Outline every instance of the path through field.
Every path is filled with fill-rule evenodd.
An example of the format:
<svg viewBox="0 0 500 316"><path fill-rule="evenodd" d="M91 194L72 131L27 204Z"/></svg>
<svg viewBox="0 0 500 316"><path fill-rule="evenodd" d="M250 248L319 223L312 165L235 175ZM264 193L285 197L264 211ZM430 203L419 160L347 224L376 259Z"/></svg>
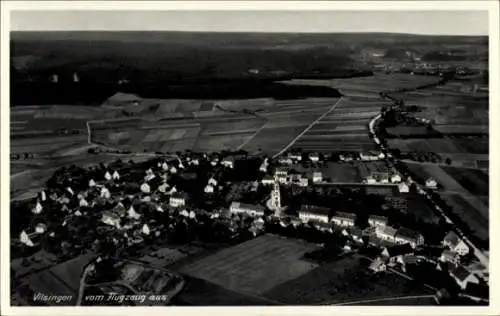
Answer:
<svg viewBox="0 0 500 316"><path fill-rule="evenodd" d="M297 136L286 146L279 152L272 157L273 159L281 155L285 152L299 139L306 133L316 124L320 121L332 111L333 111L338 104L343 100L343 97L341 97L326 111L319 117L315 120L308 126Z"/></svg>

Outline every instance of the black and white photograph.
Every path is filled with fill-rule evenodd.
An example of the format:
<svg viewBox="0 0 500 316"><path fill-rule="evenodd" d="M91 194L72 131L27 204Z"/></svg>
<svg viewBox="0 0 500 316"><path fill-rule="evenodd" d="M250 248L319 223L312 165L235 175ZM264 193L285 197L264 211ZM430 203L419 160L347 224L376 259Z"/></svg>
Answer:
<svg viewBox="0 0 500 316"><path fill-rule="evenodd" d="M234 6L206 9L161 9L124 8L135 1L103 9L89 1L87 6L57 5L22 8L10 2L7 31L2 30L2 172L2 281L11 312L20 307L281 307L285 306L378 307L491 307L490 248L494 250L490 194L490 126L494 128L490 86L492 74L492 18L498 21L498 1L479 1L474 10L450 2L434 10L429 1L420 7L363 9L364 5L318 9L258 9L259 1L249 1L250 8Z"/></svg>

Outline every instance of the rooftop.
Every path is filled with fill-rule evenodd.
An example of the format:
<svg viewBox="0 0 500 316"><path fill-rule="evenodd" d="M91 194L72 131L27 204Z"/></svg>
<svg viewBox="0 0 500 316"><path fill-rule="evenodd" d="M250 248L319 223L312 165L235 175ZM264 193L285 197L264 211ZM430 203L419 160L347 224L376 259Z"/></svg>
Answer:
<svg viewBox="0 0 500 316"><path fill-rule="evenodd" d="M330 209L328 208L316 206L311 206L305 205L300 209L299 213L307 213L316 215L320 215L329 216L330 214Z"/></svg>
<svg viewBox="0 0 500 316"><path fill-rule="evenodd" d="M341 212L337 212L331 217L338 218L339 218L351 220L355 220L356 219L356 215L352 213Z"/></svg>

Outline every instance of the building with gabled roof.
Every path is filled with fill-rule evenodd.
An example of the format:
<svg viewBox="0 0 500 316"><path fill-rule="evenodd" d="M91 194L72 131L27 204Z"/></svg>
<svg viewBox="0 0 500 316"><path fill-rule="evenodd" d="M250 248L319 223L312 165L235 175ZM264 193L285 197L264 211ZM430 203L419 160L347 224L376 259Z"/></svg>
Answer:
<svg viewBox="0 0 500 316"><path fill-rule="evenodd" d="M356 215L352 213L341 212L337 212L331 217L331 221L337 225L345 227L351 227L355 225Z"/></svg>
<svg viewBox="0 0 500 316"><path fill-rule="evenodd" d="M317 221L327 223L329 222L330 209L322 207L304 205L298 212L299 219L303 222L306 223L310 221Z"/></svg>
<svg viewBox="0 0 500 316"><path fill-rule="evenodd" d="M473 274L466 269L460 266L456 267L452 267L449 269L449 273L461 288L464 289L466 288L468 283L474 283L478 284L479 283L479 279Z"/></svg>
<svg viewBox="0 0 500 316"><path fill-rule="evenodd" d="M255 205L238 202L232 202L229 209L230 213L235 214L241 214L243 213L252 216L264 216L265 212L263 207L259 205Z"/></svg>
<svg viewBox="0 0 500 316"><path fill-rule="evenodd" d="M462 256L463 256L469 253L470 249L468 245L453 231L450 231L445 237L443 240L443 246L447 247L451 250L457 253Z"/></svg>
<svg viewBox="0 0 500 316"><path fill-rule="evenodd" d="M395 242L395 238L397 231L397 230L390 226L386 226L382 227L377 227L377 229L375 231L377 237L383 240L391 242Z"/></svg>
<svg viewBox="0 0 500 316"><path fill-rule="evenodd" d="M424 240L423 236L419 233L409 229L405 228L399 228L396 233L395 238L395 242L399 244L404 244L408 243L409 244L414 248L415 248L420 245L424 245Z"/></svg>
<svg viewBox="0 0 500 316"><path fill-rule="evenodd" d="M387 226L388 222L388 218L384 216L372 215L370 215L368 219L368 222L370 226L375 227L383 227Z"/></svg>

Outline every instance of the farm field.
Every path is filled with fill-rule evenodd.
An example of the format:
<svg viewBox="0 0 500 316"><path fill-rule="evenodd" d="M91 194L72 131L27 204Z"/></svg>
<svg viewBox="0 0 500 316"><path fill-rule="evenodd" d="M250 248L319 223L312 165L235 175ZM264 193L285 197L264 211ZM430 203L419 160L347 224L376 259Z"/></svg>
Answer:
<svg viewBox="0 0 500 316"><path fill-rule="evenodd" d="M487 155L489 152L489 143L488 139L481 138L477 139L456 139L445 138L441 139L387 139L390 148L397 148L404 152L414 151L427 152L433 152L443 154L463 154L468 153L476 155L477 154L482 154Z"/></svg>
<svg viewBox="0 0 500 316"><path fill-rule="evenodd" d="M368 270L369 260L354 254L343 257L336 261L324 264L306 274L277 286L266 292L264 296L292 305L313 305L322 304L334 305L353 301L402 296L433 294L431 291L396 275L388 273L374 274Z"/></svg>
<svg viewBox="0 0 500 316"><path fill-rule="evenodd" d="M459 215L463 222L465 222L472 231L473 235L483 241L489 241L489 218L488 209L480 200L478 201L470 197L465 197L460 194L448 194L446 193L442 195L447 204L451 206L454 212Z"/></svg>
<svg viewBox="0 0 500 316"><path fill-rule="evenodd" d="M329 162L327 168L322 168L321 171L324 177L331 178L331 182L347 182L352 183L357 182L361 183L361 177L358 169L355 165L347 163L337 163Z"/></svg>
<svg viewBox="0 0 500 316"><path fill-rule="evenodd" d="M12 139L10 143L10 149L11 153L22 153L27 152L40 155L53 155L60 151L69 149L83 145L87 143L87 135L81 134L77 135L57 136L49 137L45 136L41 137L34 137L18 139Z"/></svg>
<svg viewBox="0 0 500 316"><path fill-rule="evenodd" d="M446 167L441 168L449 175L457 181L463 187L467 190L474 195L485 196L489 196L489 175L481 170L467 169L464 168Z"/></svg>
<svg viewBox="0 0 500 316"><path fill-rule="evenodd" d="M435 164L422 164L414 162L407 162L406 165L414 176L419 182L424 183L428 178L432 178L437 181L439 185L443 191L452 191L466 194L469 192L462 186L440 166Z"/></svg>
<svg viewBox="0 0 500 316"><path fill-rule="evenodd" d="M74 305L76 300L79 285L80 277L84 267L92 258L94 254L86 254L60 264L51 268L29 276L27 277L30 287L32 287L35 293L39 292L48 295L67 295L71 296L71 300L61 302L61 305Z"/></svg>
<svg viewBox="0 0 500 316"><path fill-rule="evenodd" d="M215 283L229 289L233 289L240 292L246 293L261 294L277 285L304 274L318 265L301 260L302 255L306 252L316 249L317 246L298 240L282 238L274 235L265 235L255 239L223 250L181 268L180 272Z"/></svg>

